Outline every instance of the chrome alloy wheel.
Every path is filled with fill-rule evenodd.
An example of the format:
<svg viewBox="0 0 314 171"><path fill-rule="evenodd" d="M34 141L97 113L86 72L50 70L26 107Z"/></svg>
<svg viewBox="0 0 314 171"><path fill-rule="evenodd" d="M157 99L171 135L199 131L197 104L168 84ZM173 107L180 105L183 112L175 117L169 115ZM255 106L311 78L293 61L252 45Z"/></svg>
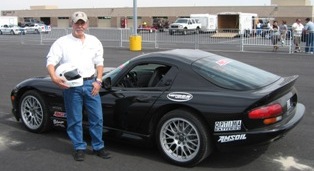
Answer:
<svg viewBox="0 0 314 171"><path fill-rule="evenodd" d="M21 116L26 127L33 130L37 129L42 125L44 112L41 104L38 99L33 96L29 95L30 96L26 96L21 102L20 108Z"/></svg>
<svg viewBox="0 0 314 171"><path fill-rule="evenodd" d="M164 123L162 126L159 137L160 137L160 142L164 152L172 159L179 162L184 162L192 160L198 153L200 149L200 137L199 133L196 128L192 123L187 120L180 118L172 118Z"/></svg>

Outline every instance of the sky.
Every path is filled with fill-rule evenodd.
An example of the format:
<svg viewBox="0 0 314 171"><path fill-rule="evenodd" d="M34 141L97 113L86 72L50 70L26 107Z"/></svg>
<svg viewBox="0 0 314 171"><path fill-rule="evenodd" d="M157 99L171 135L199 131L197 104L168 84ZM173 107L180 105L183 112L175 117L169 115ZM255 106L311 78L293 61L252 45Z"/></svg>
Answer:
<svg viewBox="0 0 314 171"><path fill-rule="evenodd" d="M12 1L6 0L2 0L0 7L0 11L5 10L25 10L30 9L30 6L34 6L51 5L58 6L59 9L74 8L99 8L122 7L133 7L133 1L136 1L138 7L149 7L176 6L228 6L251 6L258 5L256 6L270 5L271 0L18 0L18 4L17 2L12 3Z"/></svg>

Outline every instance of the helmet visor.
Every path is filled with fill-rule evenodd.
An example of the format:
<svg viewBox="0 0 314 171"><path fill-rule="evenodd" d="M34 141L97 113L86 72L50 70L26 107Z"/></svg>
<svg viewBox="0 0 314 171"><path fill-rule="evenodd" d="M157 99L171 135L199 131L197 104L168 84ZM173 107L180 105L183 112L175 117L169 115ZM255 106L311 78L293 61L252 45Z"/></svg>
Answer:
<svg viewBox="0 0 314 171"><path fill-rule="evenodd" d="M73 69L73 70L65 72L64 75L64 76L68 81L75 80L79 78L81 78L81 77L78 72L77 69Z"/></svg>

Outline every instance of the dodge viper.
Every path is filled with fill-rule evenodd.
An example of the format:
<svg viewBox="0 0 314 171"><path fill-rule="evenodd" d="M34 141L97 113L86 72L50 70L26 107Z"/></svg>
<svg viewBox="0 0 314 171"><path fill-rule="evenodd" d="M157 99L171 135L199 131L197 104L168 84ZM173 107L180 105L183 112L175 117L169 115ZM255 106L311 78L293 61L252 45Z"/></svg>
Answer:
<svg viewBox="0 0 314 171"><path fill-rule="evenodd" d="M136 139L140 139L154 143L164 158L171 163L180 166L193 166L204 160L216 149L227 147L231 147L255 145L272 142L282 137L299 123L305 112L305 106L298 102L298 93L295 86L298 75L280 76L236 60L201 50L187 49L175 49L139 55L114 68L107 68L103 75L102 89L100 93L104 118L104 131L111 131L118 135L130 135ZM66 120L67 116L63 102L62 91L52 82L49 76L26 79L15 86L11 91L12 112L17 120L21 120L27 130L36 133L42 133L54 128L66 128L67 124ZM86 110L83 114L84 118L84 127L88 128L87 116Z"/></svg>

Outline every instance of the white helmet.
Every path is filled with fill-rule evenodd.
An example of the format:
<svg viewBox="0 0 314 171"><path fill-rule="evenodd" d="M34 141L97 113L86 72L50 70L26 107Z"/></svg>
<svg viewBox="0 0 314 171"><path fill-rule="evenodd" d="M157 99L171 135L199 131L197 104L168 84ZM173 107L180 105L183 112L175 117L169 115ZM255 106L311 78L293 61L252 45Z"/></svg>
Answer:
<svg viewBox="0 0 314 171"><path fill-rule="evenodd" d="M68 63L64 63L57 67L56 71L56 75L64 80L65 80L65 84L66 84L70 87L75 87L84 85L83 84L83 79L79 73L77 67L74 66Z"/></svg>

